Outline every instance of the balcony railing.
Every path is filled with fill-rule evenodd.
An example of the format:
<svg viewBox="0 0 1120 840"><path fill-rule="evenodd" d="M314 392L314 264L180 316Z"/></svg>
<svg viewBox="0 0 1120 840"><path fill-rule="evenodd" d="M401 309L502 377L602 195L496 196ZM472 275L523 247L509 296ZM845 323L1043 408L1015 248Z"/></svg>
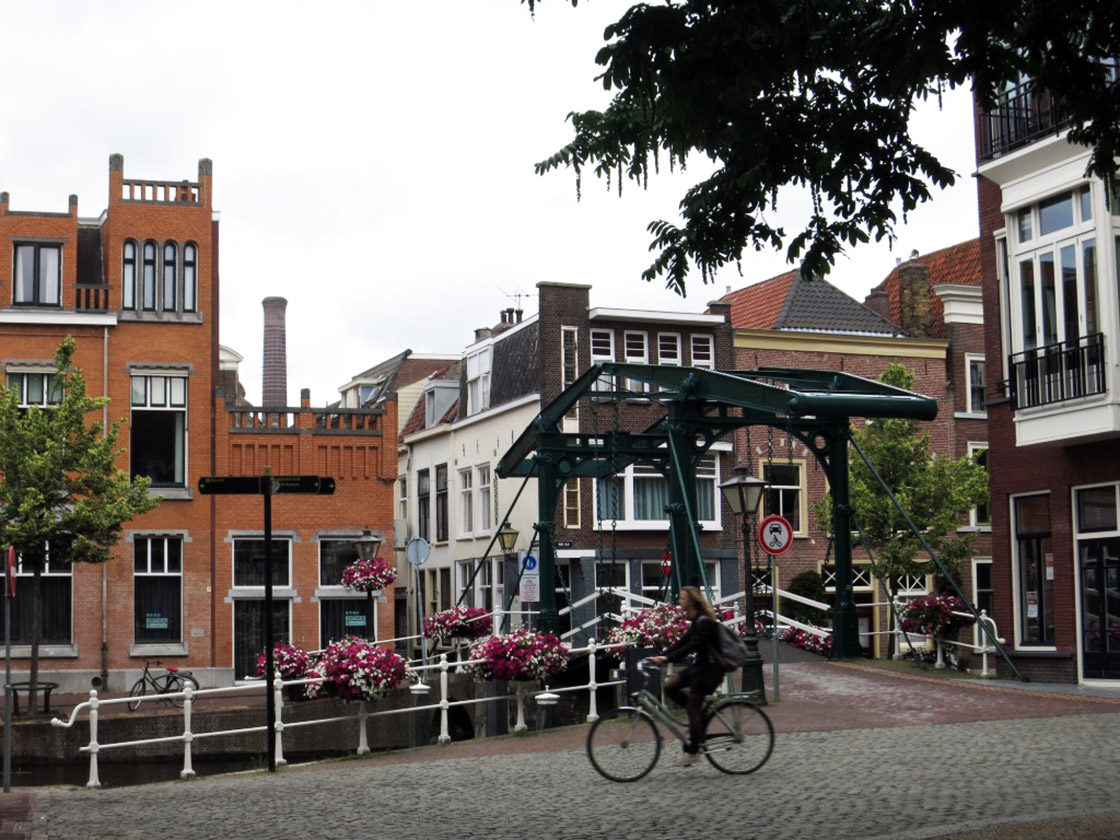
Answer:
<svg viewBox="0 0 1120 840"><path fill-rule="evenodd" d="M1015 410L1047 405L1102 393L1106 390L1104 347L1104 335L1097 334L1011 355L1009 359L1011 402Z"/></svg>
<svg viewBox="0 0 1120 840"><path fill-rule="evenodd" d="M985 159L999 157L1042 137L1059 131L1066 122L1058 105L1047 91L1035 91L1031 86L1023 86L1015 89L1004 96L994 110L979 115L981 157Z"/></svg>

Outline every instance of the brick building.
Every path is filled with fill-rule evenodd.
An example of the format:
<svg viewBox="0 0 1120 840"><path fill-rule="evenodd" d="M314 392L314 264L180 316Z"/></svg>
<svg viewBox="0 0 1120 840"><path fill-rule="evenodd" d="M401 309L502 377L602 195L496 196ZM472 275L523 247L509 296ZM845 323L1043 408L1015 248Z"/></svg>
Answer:
<svg viewBox="0 0 1120 840"><path fill-rule="evenodd" d="M352 541L366 529L391 534L392 486L396 474L395 405L390 396L371 409L310 410L307 394L299 407L247 407L236 373L237 353L219 346L219 220L213 209L211 161L200 160L197 181L125 179L121 155L110 157L108 207L97 217L79 217L77 196L70 196L67 212L13 211L7 192L0 199L0 277L11 278L0 291L0 357L7 384L25 404L51 405L52 354L66 334L76 338L75 364L84 371L90 393L109 396L105 420L121 420L122 470L149 476L162 504L128 523L112 561L99 569L52 560L43 575L46 609L39 674L69 690L86 688L94 678L116 691L129 685L148 658L192 668L205 686L245 677L262 645L262 498L198 495L198 478L209 475L311 474L335 476L339 491L332 497L277 497L272 511L278 558L275 575L278 639L288 635L312 648L331 627L370 628L365 603L340 589L340 564L353 557ZM13 634L14 672L27 671L30 586L17 593ZM382 636L392 633L392 598L377 616Z"/></svg>
<svg viewBox="0 0 1120 840"><path fill-rule="evenodd" d="M1107 196L1104 182L1085 174L1091 149L1068 142L1059 102L1027 81L1005 93L991 112L976 112L980 239L985 309L993 314L986 323L987 366L994 393L988 400L994 585L1001 595L996 614L1017 668L1037 679L1113 683L1120 678L1120 615L1112 609L1120 602L1120 389L1115 374L1120 365L1118 292L1120 237L1120 199Z"/></svg>
<svg viewBox="0 0 1120 840"><path fill-rule="evenodd" d="M937 419L923 426L930 436L932 451L958 458L971 454L983 458L987 439L984 403L982 311L979 288L978 240L973 240L899 263L861 305L825 280L807 281L795 270L727 294L720 300L730 306L730 321L735 330L735 369L742 370L770 367L843 371L875 380L893 362L914 373L914 391L936 398L940 408ZM780 431L755 426L736 443L752 473L771 481L772 489L764 499L762 514L783 514L794 527L794 546L778 560L776 578L781 589L803 571L822 571L827 591L831 591L830 546L822 528L815 520L812 504L828 492L825 474L805 445ZM861 644L869 656L886 652L883 632L890 628L888 611L867 606L889 598L872 574L864 550L853 545L854 596L859 609ZM991 608L987 511L975 510L960 528L978 531L971 566L961 569L962 584L981 608ZM924 577L897 581L901 594L923 595L932 582Z"/></svg>

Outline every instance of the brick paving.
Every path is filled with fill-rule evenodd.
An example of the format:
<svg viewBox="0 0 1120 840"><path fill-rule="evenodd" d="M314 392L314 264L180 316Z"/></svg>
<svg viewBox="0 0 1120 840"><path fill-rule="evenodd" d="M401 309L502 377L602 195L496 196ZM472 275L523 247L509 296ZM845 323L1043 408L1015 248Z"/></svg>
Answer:
<svg viewBox="0 0 1120 840"><path fill-rule="evenodd" d="M280 836L325 837L380 835L426 838L605 838L691 836L700 830L742 838L860 838L886 840L1120 837L1120 738L1120 696L1079 694L1077 687L1014 686L931 678L918 672L895 673L856 663L817 663L782 666L781 701L767 707L778 735L774 755L764 769L749 777L727 777L705 764L674 768L669 748L649 777L631 785L610 784L593 772L583 751L586 726L566 727L521 737L483 739L284 769L274 776L258 772L97 791L43 788L0 796L0 839L136 838L150 834L146 817L172 815L176 834L207 837Z"/></svg>

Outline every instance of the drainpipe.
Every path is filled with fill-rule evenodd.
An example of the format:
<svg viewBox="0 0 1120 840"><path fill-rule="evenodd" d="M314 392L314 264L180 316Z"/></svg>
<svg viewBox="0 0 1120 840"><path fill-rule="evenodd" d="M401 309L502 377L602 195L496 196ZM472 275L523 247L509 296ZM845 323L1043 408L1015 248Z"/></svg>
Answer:
<svg viewBox="0 0 1120 840"><path fill-rule="evenodd" d="M100 669L101 687L103 691L108 688L108 608L107 601L108 591L107 564L101 564L101 624ZM106 325L103 329L103 382L102 391L103 395L108 396L108 361L109 329ZM103 435L107 433L109 423L108 416L108 403L102 408Z"/></svg>

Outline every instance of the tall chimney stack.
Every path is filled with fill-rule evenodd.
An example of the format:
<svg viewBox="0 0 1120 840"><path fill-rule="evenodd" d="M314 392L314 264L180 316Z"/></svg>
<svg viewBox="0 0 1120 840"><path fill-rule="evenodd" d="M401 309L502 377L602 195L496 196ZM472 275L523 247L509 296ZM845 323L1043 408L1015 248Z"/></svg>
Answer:
<svg viewBox="0 0 1120 840"><path fill-rule="evenodd" d="M262 302L264 310L264 329L262 406L287 406L286 392L286 338L285 315L287 300L282 297L267 297Z"/></svg>

